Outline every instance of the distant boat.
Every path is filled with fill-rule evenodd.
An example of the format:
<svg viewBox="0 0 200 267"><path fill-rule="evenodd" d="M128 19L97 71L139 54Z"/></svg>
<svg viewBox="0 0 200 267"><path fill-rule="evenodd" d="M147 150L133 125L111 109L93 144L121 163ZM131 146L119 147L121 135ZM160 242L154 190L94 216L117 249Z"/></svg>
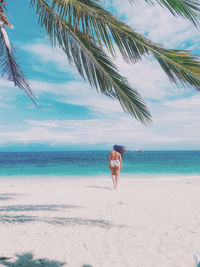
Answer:
<svg viewBox="0 0 200 267"><path fill-rule="evenodd" d="M134 150L134 152L143 152L145 151L141 149L138 149Z"/></svg>

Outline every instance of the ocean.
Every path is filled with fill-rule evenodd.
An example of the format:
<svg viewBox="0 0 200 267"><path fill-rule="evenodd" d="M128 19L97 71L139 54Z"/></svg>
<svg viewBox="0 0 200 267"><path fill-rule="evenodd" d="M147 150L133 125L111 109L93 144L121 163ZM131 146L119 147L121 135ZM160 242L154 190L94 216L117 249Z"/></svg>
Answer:
<svg viewBox="0 0 200 267"><path fill-rule="evenodd" d="M93 176L95 177L111 175L108 166L108 161L109 151L60 151L58 152L0 152L0 176L53 176L70 177L68 176L79 177ZM175 175L200 175L200 151L154 151L134 152L128 151L123 158L123 169L120 175L132 177L148 176Z"/></svg>

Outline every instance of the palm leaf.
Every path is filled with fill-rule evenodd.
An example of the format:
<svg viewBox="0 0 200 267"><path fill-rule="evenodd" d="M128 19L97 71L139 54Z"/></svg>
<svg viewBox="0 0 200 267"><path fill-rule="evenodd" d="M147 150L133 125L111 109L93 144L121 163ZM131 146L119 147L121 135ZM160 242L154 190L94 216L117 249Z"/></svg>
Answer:
<svg viewBox="0 0 200 267"><path fill-rule="evenodd" d="M12 26L9 21L5 15L4 10L6 10L5 6L6 2L4 0L0 0L0 67L1 77L7 80L14 82L14 85L23 90L35 104L37 106L36 101L35 103L35 98L25 77L14 55L13 51L15 50L13 45L10 42L6 31L4 27L5 24L8 28L12 28Z"/></svg>
<svg viewBox="0 0 200 267"><path fill-rule="evenodd" d="M170 80L177 84L180 80L182 84L195 89L198 91L200 90L200 64L198 60L199 58L200 57L188 55L187 51L172 50L168 50L160 48L160 55L157 53L153 53L153 55L158 61Z"/></svg>
<svg viewBox="0 0 200 267"><path fill-rule="evenodd" d="M7 35L4 28L1 23L0 32L0 67L1 77L6 80L13 81L15 86L16 86L24 91L34 103L37 107L36 101L35 103L35 98L25 77L22 70L21 69L17 62L13 52L14 50L14 46L10 43Z"/></svg>
<svg viewBox="0 0 200 267"><path fill-rule="evenodd" d="M160 6L165 7L175 16L180 16L191 21L195 26L200 26L200 1L198 0L145 0L146 2L150 4L154 4L156 1ZM128 0L131 2L137 2L134 0Z"/></svg>
<svg viewBox="0 0 200 267"><path fill-rule="evenodd" d="M104 44L114 56L115 54L115 50L112 42L114 40L122 55L125 60L131 62L135 62L141 59L143 55L148 54L153 55L172 82L176 83L181 82L183 85L195 88L196 90L200 90L200 64L198 58L190 54L188 51L167 49L158 44L153 43L142 35L136 32L100 6L96 1L90 0L48 0L49 4L56 14L64 20L67 20L68 24L72 26L75 30L78 29L90 37L96 38L100 45ZM31 0L32 5L36 2L39 3L38 0ZM48 20L46 27L49 27ZM38 10L40 8L38 4Z"/></svg>
<svg viewBox="0 0 200 267"><path fill-rule="evenodd" d="M149 112L146 107L144 102L138 92L132 88L130 86L124 77L119 74L116 67L98 44L93 37L88 38L88 36L77 28L74 27L58 16L55 11L48 5L47 1L41 0L32 0L31 4L36 6L36 11L39 16L39 24L46 30L47 34L54 45L58 44L64 51L68 57L69 61L73 61L82 77L88 80L91 86L100 92L114 98L118 99L123 109L130 114L143 123L148 123L151 121Z"/></svg>
<svg viewBox="0 0 200 267"><path fill-rule="evenodd" d="M131 29L102 7L94 0L52 0L50 1L48 0L54 10L59 16L65 20L76 29L80 30L84 33L98 40L100 45L104 44L112 55L115 56L116 54L113 43L113 39L120 50L124 60L130 60L135 63L143 54L147 52L144 46L143 46L135 42L134 48L130 43L129 37L124 32ZM32 0L33 3L35 0Z"/></svg>

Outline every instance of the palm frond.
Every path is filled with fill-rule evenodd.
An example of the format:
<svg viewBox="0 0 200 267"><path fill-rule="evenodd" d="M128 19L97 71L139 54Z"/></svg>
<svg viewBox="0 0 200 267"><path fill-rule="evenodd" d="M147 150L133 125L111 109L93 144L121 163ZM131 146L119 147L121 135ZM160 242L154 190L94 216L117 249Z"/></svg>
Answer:
<svg viewBox="0 0 200 267"><path fill-rule="evenodd" d="M172 50L162 49L160 47L160 56L159 53L152 53L153 55L157 60L169 78L169 79L175 83L181 82L184 86L191 87L197 90L198 91L200 91L200 68L199 57L188 54L187 51Z"/></svg>
<svg viewBox="0 0 200 267"><path fill-rule="evenodd" d="M130 114L143 123L150 123L150 114L144 102L138 92L129 85L125 78L120 75L116 67L91 35L90 37L77 28L74 27L58 16L54 9L49 6L47 1L43 0L32 0L31 4L36 6L36 11L39 16L39 24L46 30L47 34L54 45L59 44L66 54L69 60L74 62L81 76L89 81L90 85L98 91L111 97L118 99L123 109Z"/></svg>
<svg viewBox="0 0 200 267"><path fill-rule="evenodd" d="M100 45L104 44L111 54L115 57L116 53L113 43L113 39L117 45L125 61L137 62L147 51L144 46L138 43L134 43L134 47L131 43L134 42L126 35L126 31L131 31L131 28L126 25L119 20L109 12L104 9L97 1L93 0L48 0L51 7L58 15L60 17L66 21L76 29L78 29L85 34L94 38L98 41ZM33 3L35 0L32 0Z"/></svg>
<svg viewBox="0 0 200 267"><path fill-rule="evenodd" d="M10 43L7 35L3 26L1 24L0 31L0 67L1 77L4 79L14 82L14 85L23 90L34 103L37 107L36 101L35 103L35 98L25 77L22 70L21 69L17 62L13 52L14 50L14 46Z"/></svg>
<svg viewBox="0 0 200 267"><path fill-rule="evenodd" d="M148 54L153 55L154 57L159 63L162 68L167 74L171 81L177 83L179 80L183 85L192 87L200 91L200 66L198 58L192 55L187 51L167 49L158 44L153 43L149 40L129 27L99 5L96 1L90 0L47 0L52 9L59 17L68 22L75 30L78 29L88 36L96 39L101 46L102 42L114 56L115 54L115 50L112 42L114 40L125 60L131 62L135 62L141 59L143 55ZM38 0L31 0L32 4ZM47 20L46 27L49 27ZM38 11L40 8L38 5Z"/></svg>
<svg viewBox="0 0 200 267"><path fill-rule="evenodd" d="M179 16L189 20L190 21L196 26L200 26L200 1L198 0L144 0L148 3L152 5L152 3L153 5L156 1L160 6L165 7L175 16ZM137 2L134 0L129 0L131 2Z"/></svg>

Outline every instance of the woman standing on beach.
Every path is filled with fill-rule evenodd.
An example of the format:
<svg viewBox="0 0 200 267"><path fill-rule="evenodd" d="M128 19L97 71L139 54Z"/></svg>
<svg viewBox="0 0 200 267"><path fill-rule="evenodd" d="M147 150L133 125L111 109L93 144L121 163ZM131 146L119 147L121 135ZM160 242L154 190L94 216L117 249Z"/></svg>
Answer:
<svg viewBox="0 0 200 267"><path fill-rule="evenodd" d="M109 167L111 171L112 179L113 183L113 187L116 191L117 188L119 177L120 170L122 169L122 154L126 151L124 146L114 145L113 147L113 151L110 152L109 159Z"/></svg>

